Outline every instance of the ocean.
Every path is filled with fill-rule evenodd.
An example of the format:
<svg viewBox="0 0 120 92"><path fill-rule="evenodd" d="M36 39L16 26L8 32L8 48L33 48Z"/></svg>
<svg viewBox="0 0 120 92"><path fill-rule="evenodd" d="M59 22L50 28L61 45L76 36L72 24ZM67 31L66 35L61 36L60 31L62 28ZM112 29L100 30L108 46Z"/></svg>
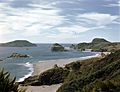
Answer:
<svg viewBox="0 0 120 92"><path fill-rule="evenodd" d="M73 58L82 57L80 58L84 57L96 55L96 52L84 52L78 51L72 50L74 51L60 52L52 52L51 49L50 50L52 44L38 44L38 46L36 47L0 47L0 59L4 61L0 61L0 68L4 68L7 71L11 73L11 75L16 76L17 81L19 81L24 80L22 79L29 77L33 72L33 68L31 67L33 67L32 63L36 63L36 62L48 60L63 59ZM30 55L32 57L28 58L6 58L12 54L13 53L17 53ZM63 46L67 47L71 45L69 44L63 44Z"/></svg>

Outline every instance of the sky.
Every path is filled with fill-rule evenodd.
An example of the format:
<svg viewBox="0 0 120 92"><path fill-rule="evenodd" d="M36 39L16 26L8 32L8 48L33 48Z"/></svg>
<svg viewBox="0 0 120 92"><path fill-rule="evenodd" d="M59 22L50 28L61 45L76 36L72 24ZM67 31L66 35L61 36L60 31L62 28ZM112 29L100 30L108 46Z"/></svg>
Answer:
<svg viewBox="0 0 120 92"><path fill-rule="evenodd" d="M0 0L0 43L2 43L15 40L27 40L36 43L54 43L58 42L59 43L72 43L89 42L94 38L104 38L110 41L115 42L120 42L120 0Z"/></svg>

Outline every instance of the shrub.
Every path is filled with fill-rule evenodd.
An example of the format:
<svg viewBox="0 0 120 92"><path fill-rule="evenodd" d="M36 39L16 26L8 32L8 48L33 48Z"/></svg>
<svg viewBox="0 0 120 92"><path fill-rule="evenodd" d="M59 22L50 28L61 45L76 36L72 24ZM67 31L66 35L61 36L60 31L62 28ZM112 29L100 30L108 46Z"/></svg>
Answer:
<svg viewBox="0 0 120 92"><path fill-rule="evenodd" d="M90 62L92 61L87 61L84 63L81 62L81 65L79 71L78 69L77 67L78 72L74 71L70 71L69 75L68 75L67 79L64 80L66 80L63 84L57 91L58 92L120 92L120 71L119 73L120 69L120 50L118 51L117 51L109 55L104 58L102 58L99 60L94 61ZM66 69L70 70L72 65L72 70L75 70L77 69L74 69L74 64L75 64L76 67L76 64L74 63L71 63L66 65ZM87 62L89 63L86 63Z"/></svg>
<svg viewBox="0 0 120 92"><path fill-rule="evenodd" d="M15 82L16 78L15 77L13 78L10 77L10 73L6 72L2 69L0 72L0 92L25 92L25 90L19 89L19 84Z"/></svg>
<svg viewBox="0 0 120 92"><path fill-rule="evenodd" d="M67 76L69 72L69 71L64 69L60 67L56 67L52 69L50 69L46 71L41 74L40 73L39 80L40 85L48 85L55 84L62 83Z"/></svg>
<svg viewBox="0 0 120 92"><path fill-rule="evenodd" d="M71 63L66 65L65 68L69 70L69 69L73 71L79 71L81 65L79 61L75 61L77 62L73 62Z"/></svg>

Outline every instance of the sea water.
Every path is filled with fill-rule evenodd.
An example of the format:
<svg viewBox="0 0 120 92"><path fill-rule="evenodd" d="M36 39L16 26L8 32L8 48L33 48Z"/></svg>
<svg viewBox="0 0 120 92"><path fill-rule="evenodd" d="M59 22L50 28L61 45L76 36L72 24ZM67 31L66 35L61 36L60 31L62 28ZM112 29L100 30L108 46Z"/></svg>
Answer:
<svg viewBox="0 0 120 92"><path fill-rule="evenodd" d="M0 68L4 68L5 70L9 72L14 76L16 76L16 78L18 81L22 81L26 78L30 76L33 72L33 68L31 67L33 67L32 63L35 63L41 61L50 60L61 59L74 58L81 57L81 58L83 57L92 56L96 54L95 52L85 52L77 51L73 50L65 52L52 52L50 48L51 48L51 44L38 44L38 46L36 47L0 47L0 59L4 61L0 61ZM30 58L6 58L12 54L13 53L17 53L30 55ZM69 44L62 44L65 46L69 46Z"/></svg>

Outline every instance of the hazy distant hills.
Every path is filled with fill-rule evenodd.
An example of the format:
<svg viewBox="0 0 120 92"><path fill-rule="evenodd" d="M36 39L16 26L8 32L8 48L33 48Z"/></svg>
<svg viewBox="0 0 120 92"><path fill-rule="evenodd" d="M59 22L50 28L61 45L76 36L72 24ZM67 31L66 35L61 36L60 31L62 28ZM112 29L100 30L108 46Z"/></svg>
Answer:
<svg viewBox="0 0 120 92"><path fill-rule="evenodd" d="M87 43L83 42L85 43L80 43L76 45L72 45L71 48L77 49L80 50L91 49L93 51L114 51L120 49L120 43L119 42L115 42L113 43L101 38L96 38L91 41L93 42Z"/></svg>
<svg viewBox="0 0 120 92"><path fill-rule="evenodd" d="M32 47L37 46L37 45L30 42L26 40L16 40L14 41L13 41L5 43L1 43L0 46L3 47Z"/></svg>
<svg viewBox="0 0 120 92"><path fill-rule="evenodd" d="M87 42L80 43L76 45L72 44L70 47L75 49L78 50L84 50L89 49L93 51L111 51L109 52L114 51L115 51L120 49L120 42L112 42L105 40L107 39L100 38L96 38L94 39L89 43L85 43ZM14 41L13 41L5 43L1 43L0 46L3 47L33 47L37 46L37 45L30 42L26 40L16 40ZM57 50L59 46L54 46L54 45L52 46L57 47ZM62 48L63 50L63 47L59 47Z"/></svg>

